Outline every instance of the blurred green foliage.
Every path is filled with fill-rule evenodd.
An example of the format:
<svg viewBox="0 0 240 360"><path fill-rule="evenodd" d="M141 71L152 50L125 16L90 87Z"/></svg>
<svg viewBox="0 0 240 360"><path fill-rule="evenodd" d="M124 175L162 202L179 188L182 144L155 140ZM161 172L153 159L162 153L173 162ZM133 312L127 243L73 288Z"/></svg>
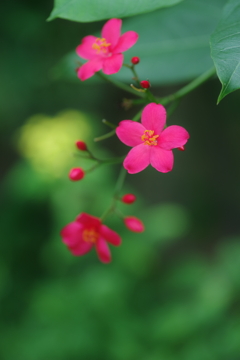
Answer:
<svg viewBox="0 0 240 360"><path fill-rule="evenodd" d="M154 0L150 2L147 2L143 0L133 0L130 2L126 0L120 0L113 2L110 0L92 0L90 4L87 0L68 1L70 0L54 0L54 7L48 19L48 20L52 20L58 17L72 21L87 22L95 21L112 18L119 18L131 16L153 11L157 9L174 5L182 1L183 0Z"/></svg>
<svg viewBox="0 0 240 360"><path fill-rule="evenodd" d="M132 205L119 204L125 214L139 216L147 226L143 234L134 234L125 229L119 218L112 216L106 224L120 233L124 243L118 248L111 247L113 262L108 265L100 264L94 251L83 257L74 258L62 243L59 234L60 229L83 211L99 217L109 204L120 166L98 168L79 183L71 183L67 177L69 167L77 165L88 167L87 163L73 156L75 136L83 136L93 150L103 157L125 154L127 150L115 137L95 145L91 139L109 130L100 123L102 118L115 122L131 118L135 110L124 111L119 103L126 94L96 82L73 83L63 80L53 81L49 72L62 56L74 49L83 36L100 30L102 23L80 25L61 20L50 23L44 22L52 8L48 2L34 3L26 0L18 1L12 0L1 5L2 55L0 59L1 89L1 172L0 243L0 358L4 360L136 360L239 360L240 356L240 238L239 215L240 192L239 147L240 126L239 119L239 96L237 92L215 107L215 101L219 88L218 82L211 81L186 98L167 123L185 126L192 135L184 153L176 151L174 170L167 174L161 174L150 168L139 174L128 177L122 193L132 192L137 195L137 202ZM61 172L54 171L54 156L62 157ZM153 90L158 95L173 92L173 88L158 87ZM59 142L66 138L64 156L58 153ZM81 117L78 134L72 110ZM26 149L35 149L32 158ZM41 151L49 147L49 157ZM51 138L54 146L48 146Z"/></svg>

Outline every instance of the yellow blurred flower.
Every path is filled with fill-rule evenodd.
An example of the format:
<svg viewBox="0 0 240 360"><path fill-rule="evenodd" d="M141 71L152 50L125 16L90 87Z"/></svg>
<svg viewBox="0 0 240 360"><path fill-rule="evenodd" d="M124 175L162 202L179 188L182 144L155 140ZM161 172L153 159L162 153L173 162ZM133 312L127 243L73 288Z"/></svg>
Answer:
<svg viewBox="0 0 240 360"><path fill-rule="evenodd" d="M74 159L73 154L77 151L75 147L75 141L80 139L86 141L89 137L91 129L88 123L88 118L80 112L75 110L67 110L58 114L54 117L38 114L33 116L27 120L26 124L21 127L18 143L18 148L22 156L23 156L29 160L36 171L49 175L56 178L62 176L66 169L70 167Z"/></svg>

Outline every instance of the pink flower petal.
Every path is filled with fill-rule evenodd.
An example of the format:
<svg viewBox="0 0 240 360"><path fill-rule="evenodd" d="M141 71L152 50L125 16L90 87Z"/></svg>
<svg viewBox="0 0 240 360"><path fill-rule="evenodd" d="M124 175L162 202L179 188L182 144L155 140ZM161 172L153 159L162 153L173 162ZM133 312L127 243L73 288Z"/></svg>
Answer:
<svg viewBox="0 0 240 360"><path fill-rule="evenodd" d="M152 166L157 170L164 173L171 171L173 167L174 157L173 159L173 154L171 150L165 150L157 146L152 146L151 148L150 161Z"/></svg>
<svg viewBox="0 0 240 360"><path fill-rule="evenodd" d="M119 123L119 125L116 129L116 133L118 137L125 145L132 146L132 147L140 144L143 142L141 138L141 137L144 133L145 129L146 130L142 124L129 120L124 120Z"/></svg>
<svg viewBox="0 0 240 360"><path fill-rule="evenodd" d="M113 245L118 246L121 244L121 239L119 235L116 232L109 228L105 225L101 225L100 232L100 234L105 240Z"/></svg>
<svg viewBox="0 0 240 360"><path fill-rule="evenodd" d="M179 147L185 145L190 136L189 135L189 134L183 127L175 125L174 125L167 127L162 133L159 139L158 145L162 148L168 150Z"/></svg>
<svg viewBox="0 0 240 360"><path fill-rule="evenodd" d="M154 103L149 103L144 109L142 113L141 121L144 127L148 130L153 130L156 136L156 134L160 135L163 129L166 122L166 111L164 107L162 105Z"/></svg>
<svg viewBox="0 0 240 360"><path fill-rule="evenodd" d="M120 53L125 51L132 47L137 41L138 39L138 35L136 32L132 31L128 31L121 36L120 37L118 42L116 46L112 51L114 52L112 53Z"/></svg>
<svg viewBox="0 0 240 360"><path fill-rule="evenodd" d="M77 246L70 246L68 247L72 254L76 256L80 256L85 254L89 252L92 248L94 244L90 242L86 242L82 240L82 242L81 240Z"/></svg>
<svg viewBox="0 0 240 360"><path fill-rule="evenodd" d="M87 36L82 39L82 43L76 48L76 51L77 55L84 59L86 59L90 60L96 57L96 50L92 48L92 46L96 40L97 38L94 36L90 35L88 36Z"/></svg>
<svg viewBox="0 0 240 360"><path fill-rule="evenodd" d="M77 222L83 225L83 228L87 228L91 227L96 229L100 227L101 223L101 220L97 217L90 215L86 213L81 213L81 214L77 216L76 221Z"/></svg>
<svg viewBox="0 0 240 360"><path fill-rule="evenodd" d="M114 55L102 59L103 61L102 72L108 75L110 75L116 73L121 69L123 62L124 57L123 56L122 54L114 54Z"/></svg>
<svg viewBox="0 0 240 360"><path fill-rule="evenodd" d="M145 169L150 163L150 146L142 144L140 144L131 149L127 156L126 157L123 163L124 168L131 174L137 173Z"/></svg>
<svg viewBox="0 0 240 360"><path fill-rule="evenodd" d="M84 64L80 67L77 74L80 79L81 80L83 81L89 78L94 75L97 71L101 70L102 66L102 58L96 58L92 60L90 60Z"/></svg>
<svg viewBox="0 0 240 360"><path fill-rule="evenodd" d="M100 237L97 242L96 245L96 249L99 259L104 263L109 263L111 260L111 254L108 246L106 241L102 238Z"/></svg>
<svg viewBox="0 0 240 360"><path fill-rule="evenodd" d="M120 37L121 33L122 20L114 18L112 19L111 19L105 23L102 29L102 33L100 34L103 36L101 37L106 39L108 43L111 43L110 50L112 50L116 45L117 44Z"/></svg>
<svg viewBox="0 0 240 360"><path fill-rule="evenodd" d="M83 226L79 223L75 221L76 222L72 222L67 225L61 230L60 234L64 243L69 246L73 246L77 245L82 238L82 236Z"/></svg>

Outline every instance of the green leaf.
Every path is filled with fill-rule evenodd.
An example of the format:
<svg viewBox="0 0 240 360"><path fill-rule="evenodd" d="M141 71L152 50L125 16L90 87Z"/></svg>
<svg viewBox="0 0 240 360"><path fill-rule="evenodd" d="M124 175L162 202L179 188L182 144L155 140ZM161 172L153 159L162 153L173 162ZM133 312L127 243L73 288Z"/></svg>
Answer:
<svg viewBox="0 0 240 360"><path fill-rule="evenodd" d="M112 18L115 17L121 18L144 13L153 11L157 9L174 5L184 0L153 0L149 1L143 0L90 0L54 0L54 8L48 20L52 20L58 17L69 20L81 22L89 22Z"/></svg>
<svg viewBox="0 0 240 360"><path fill-rule="evenodd" d="M220 18L224 0L212 0L210 5L208 0L186 0L174 7L153 12L149 14L141 15L124 21L122 32L133 30L139 33L139 41L130 49L124 53L125 63L130 62L131 56L139 56L141 60L136 69L141 79L149 79L152 84L174 84L190 80L200 75L212 67L213 63L210 55L209 40L209 36L216 26ZM77 62L81 60L76 54L72 53L66 57L58 64L54 70L54 75L59 78L72 79L79 81L74 70L77 66ZM112 77L130 84L132 76L128 68L122 68L120 72ZM93 80L97 81L98 77L94 76L92 80L87 80L88 82ZM100 31L95 35L99 36Z"/></svg>
<svg viewBox="0 0 240 360"><path fill-rule="evenodd" d="M230 0L225 6L221 20L211 37L211 53L217 72L217 74L222 84L222 88L218 99L218 103L228 94L240 88L240 4L239 0Z"/></svg>

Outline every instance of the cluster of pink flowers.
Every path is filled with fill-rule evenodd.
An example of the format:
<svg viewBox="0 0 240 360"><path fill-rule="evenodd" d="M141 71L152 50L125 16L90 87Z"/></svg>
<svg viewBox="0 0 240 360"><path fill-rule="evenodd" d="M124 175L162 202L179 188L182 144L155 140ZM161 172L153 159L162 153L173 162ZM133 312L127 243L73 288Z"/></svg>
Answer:
<svg viewBox="0 0 240 360"><path fill-rule="evenodd" d="M168 172L172 170L174 161L172 149L176 148L183 151L185 145L189 138L189 134L183 127L176 125L166 127L166 110L161 104L153 103L149 103L143 110L141 118L141 123L130 120L125 120L121 121L116 129L116 133L119 139L126 145L132 147L124 160L123 165L126 170L131 174L137 173L143 170L149 165L153 166L157 171L164 173ZM127 50L135 44L138 38L138 34L133 31L129 31L121 35L121 29L122 21L119 19L111 19L104 24L100 38L90 35L83 38L82 42L76 49L77 54L88 61L78 69L78 77L83 81L94 75L97 71L101 70L108 75L117 73L123 65L123 52ZM94 247L100 260L104 263L109 263L111 260L111 255L108 244L119 246L121 243L121 237L114 231L102 223L101 219L85 213L81 213L75 220L64 227L61 232L62 239L73 255L78 256L86 254ZM124 225L131 231L136 232L140 232L144 231L144 225L136 216L127 216L123 218ZM77 181L83 179L85 175L84 169L78 167L70 170L69 177L72 181ZM135 202L136 198L134 194L125 194L120 200L126 204L131 204ZM78 150L90 153L85 142L79 140L75 143ZM139 91L149 91L150 83L148 80L144 80L139 83L144 90ZM136 56L131 59L132 67L140 62L139 57Z"/></svg>

